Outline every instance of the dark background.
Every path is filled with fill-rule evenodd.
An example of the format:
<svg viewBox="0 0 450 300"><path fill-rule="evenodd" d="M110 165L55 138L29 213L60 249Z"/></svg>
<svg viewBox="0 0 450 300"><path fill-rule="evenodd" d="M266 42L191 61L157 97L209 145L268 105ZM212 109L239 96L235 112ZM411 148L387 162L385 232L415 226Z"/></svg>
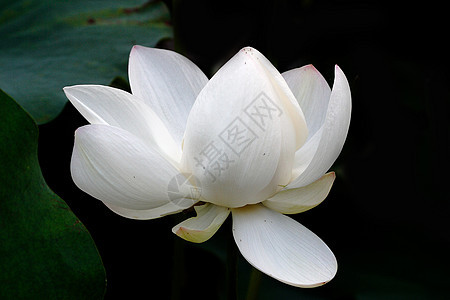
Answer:
<svg viewBox="0 0 450 300"><path fill-rule="evenodd" d="M447 189L448 183L449 123L447 117L450 99L448 52L448 11L432 2L412 2L326 1L175 1L167 3L172 13L176 41L163 41L158 47L176 48L195 63L209 76L241 48L248 45L256 48L270 59L280 72L312 63L332 85L334 64L338 64L347 76L352 91L353 109L349 134L342 153L332 168L338 175L329 197L317 208L293 217L324 239L338 259L339 269L334 280L322 287L313 289L293 288L263 275L259 295L261 299L445 299L447 293L450 241L449 229L450 205ZM181 293L183 298L218 299L227 297L227 269L226 250L233 247L229 219L211 240L199 246L185 242L171 233L171 227L188 216L179 215L148 221L128 220L111 212L100 202L80 191L71 180L69 167L75 129L87 123L69 103L57 119L40 127L40 164L49 186L67 202L91 233L102 257L108 277L107 299L124 298L169 298ZM239 255L238 288L240 297L245 296L250 267Z"/></svg>

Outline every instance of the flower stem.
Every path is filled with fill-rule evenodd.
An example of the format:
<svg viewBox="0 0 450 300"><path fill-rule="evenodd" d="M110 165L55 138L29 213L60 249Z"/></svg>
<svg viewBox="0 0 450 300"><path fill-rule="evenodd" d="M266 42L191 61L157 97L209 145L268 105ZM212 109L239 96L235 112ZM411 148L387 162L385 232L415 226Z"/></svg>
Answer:
<svg viewBox="0 0 450 300"><path fill-rule="evenodd" d="M235 243L232 235L230 235L227 240L227 264L226 273L227 295L226 299L233 300L237 300L237 281L238 271L237 273L238 256L237 247ZM231 232L231 230L228 231Z"/></svg>
<svg viewBox="0 0 450 300"><path fill-rule="evenodd" d="M174 239L173 250L173 261L172 272L171 295L171 300L177 300L182 299L181 295L186 283L185 268L184 242L185 241L175 235Z"/></svg>
<svg viewBox="0 0 450 300"><path fill-rule="evenodd" d="M253 300L257 299L261 280L262 274L259 270L253 267L252 268L252 269L250 277L249 284L247 292L246 300Z"/></svg>

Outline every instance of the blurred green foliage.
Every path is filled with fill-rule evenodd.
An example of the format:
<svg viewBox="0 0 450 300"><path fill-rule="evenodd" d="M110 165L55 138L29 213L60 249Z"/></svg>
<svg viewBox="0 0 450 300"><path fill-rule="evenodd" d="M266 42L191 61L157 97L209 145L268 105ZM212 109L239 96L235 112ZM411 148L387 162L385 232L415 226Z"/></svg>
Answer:
<svg viewBox="0 0 450 300"><path fill-rule="evenodd" d="M62 91L63 86L78 84L107 84L116 76L126 76L128 53L134 44L153 46L163 38L171 37L172 31L168 23L170 18L168 10L162 2L135 0L105 1L77 0L73 1L31 0L22 0L18 1L0 0L0 87L8 93L30 113L38 124L48 122L58 115L67 101Z"/></svg>

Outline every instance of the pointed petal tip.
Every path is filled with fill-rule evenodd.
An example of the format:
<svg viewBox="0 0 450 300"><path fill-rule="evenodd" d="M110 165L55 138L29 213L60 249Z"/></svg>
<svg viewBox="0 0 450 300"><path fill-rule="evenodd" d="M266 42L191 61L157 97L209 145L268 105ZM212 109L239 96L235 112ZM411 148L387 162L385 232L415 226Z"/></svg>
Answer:
<svg viewBox="0 0 450 300"><path fill-rule="evenodd" d="M130 55L136 53L142 53L143 51L150 52L148 51L159 52L173 52L178 53L176 52L171 50L158 48L153 47L149 47L140 45L133 45L130 52Z"/></svg>
<svg viewBox="0 0 450 300"><path fill-rule="evenodd" d="M131 51L136 51L143 48L147 48L146 47L139 45L133 45L131 49Z"/></svg>
<svg viewBox="0 0 450 300"><path fill-rule="evenodd" d="M148 47L140 45L133 45L130 51L129 57L132 58L133 56L140 55L143 51L154 50L156 49L154 48Z"/></svg>
<svg viewBox="0 0 450 300"><path fill-rule="evenodd" d="M69 98L68 96L70 92L71 87L70 86L66 86L62 88L62 90L67 98Z"/></svg>
<svg viewBox="0 0 450 300"><path fill-rule="evenodd" d="M82 84L78 84L76 85L66 86L62 88L63 91L68 98L69 100L73 100L67 96L72 95L73 95L74 91L75 93L77 89L82 89L84 87L92 86L94 85Z"/></svg>
<svg viewBox="0 0 450 300"><path fill-rule="evenodd" d="M178 225L172 228L172 232L179 237L187 241L195 243L202 243L206 241L212 237L212 235L206 235L200 230L191 229L181 226L178 227Z"/></svg>
<svg viewBox="0 0 450 300"><path fill-rule="evenodd" d="M323 77L319 70L312 64L307 64L309 65L306 65L302 67L300 68L302 68L313 73L317 76Z"/></svg>
<svg viewBox="0 0 450 300"><path fill-rule="evenodd" d="M318 71L313 64L308 64L303 67L306 69L310 69L316 71Z"/></svg>
<svg viewBox="0 0 450 300"><path fill-rule="evenodd" d="M62 88L63 92L67 95L72 90L75 88L76 88L77 85L73 85L71 86L66 86Z"/></svg>
<svg viewBox="0 0 450 300"><path fill-rule="evenodd" d="M130 51L129 55L129 59L130 59L137 54L137 52L141 51L139 50L143 48L143 46L137 45L133 45Z"/></svg>
<svg viewBox="0 0 450 300"><path fill-rule="evenodd" d="M346 81L347 79L342 69L336 64L335 65L335 79L339 77L344 78L345 78Z"/></svg>
<svg viewBox="0 0 450 300"><path fill-rule="evenodd" d="M349 84L347 77L341 68L336 64L335 67L335 81L333 85L333 89L336 82L340 82L344 84L345 89L349 90L347 92L349 96L351 96Z"/></svg>
<svg viewBox="0 0 450 300"><path fill-rule="evenodd" d="M174 226L172 229L172 232L178 236L180 236L181 235L183 231L183 227Z"/></svg>
<svg viewBox="0 0 450 300"><path fill-rule="evenodd" d="M263 56L263 54L257 50L257 49L250 46L245 46L247 47L243 47L240 51L241 52L243 52L243 54L249 54L256 55L256 59L259 59L260 56Z"/></svg>
<svg viewBox="0 0 450 300"><path fill-rule="evenodd" d="M188 228L183 226L176 226L172 228L172 232L181 237L186 235L190 235L190 233L198 233L202 232L201 230L191 229Z"/></svg>
<svg viewBox="0 0 450 300"><path fill-rule="evenodd" d="M340 68L338 64L335 64L335 73L337 73L338 72L343 74L343 72L341 68Z"/></svg>
<svg viewBox="0 0 450 300"><path fill-rule="evenodd" d="M246 46L242 48L241 51L251 51L255 50L258 51L256 49L250 46Z"/></svg>
<svg viewBox="0 0 450 300"><path fill-rule="evenodd" d="M296 73L297 72L309 72L316 73L320 76L322 76L319 70L312 64L308 64L303 66L289 70L283 73L284 74L292 72Z"/></svg>
<svg viewBox="0 0 450 300"><path fill-rule="evenodd" d="M186 231L186 228L181 226L174 226L171 231L176 235L181 238L188 240L185 236L190 234L189 233L187 229Z"/></svg>
<svg viewBox="0 0 450 300"><path fill-rule="evenodd" d="M78 134L83 134L83 133L89 125L83 125L85 126L78 127L75 131L75 136L80 135Z"/></svg>

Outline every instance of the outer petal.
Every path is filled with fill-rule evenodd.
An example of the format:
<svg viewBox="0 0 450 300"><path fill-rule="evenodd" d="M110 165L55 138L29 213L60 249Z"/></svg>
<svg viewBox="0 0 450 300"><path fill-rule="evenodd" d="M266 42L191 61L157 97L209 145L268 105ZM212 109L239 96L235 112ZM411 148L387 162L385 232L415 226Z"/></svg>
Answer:
<svg viewBox="0 0 450 300"><path fill-rule="evenodd" d="M177 169L155 150L130 133L122 129L106 125L89 125L80 128L76 131L74 148L72 156L71 167L72 178L78 187L92 196L110 205L131 210L146 210L163 207L171 202L180 204L179 200L190 196L190 190L180 189L177 197L169 197L168 191L170 184L175 177L182 176ZM188 207L196 201L191 200Z"/></svg>
<svg viewBox="0 0 450 300"><path fill-rule="evenodd" d="M104 203L108 208L117 214L124 217L132 219L141 220L145 220L154 219L181 212L184 208L171 202L170 202L162 206L156 208L145 210L138 210L128 209L116 206L106 203Z"/></svg>
<svg viewBox="0 0 450 300"><path fill-rule="evenodd" d="M262 203L267 207L284 214L295 214L303 212L312 208L320 204L327 196L331 188L335 178L335 172L331 172L326 174L321 178L310 184L304 187L293 189L283 190Z"/></svg>
<svg viewBox="0 0 450 300"><path fill-rule="evenodd" d="M238 207L263 201L280 189L280 185L285 185L291 180L293 156L298 143L302 145L307 135L306 123L296 101L280 74L276 74L273 67L256 49L244 48L219 70L200 93L190 113L185 135L182 163L184 169L192 173L200 180L202 188L202 197L208 202L227 207Z"/></svg>
<svg viewBox="0 0 450 300"><path fill-rule="evenodd" d="M230 212L230 208L223 207L208 203L204 205L194 207L197 213L197 216L188 219L173 227L172 232L184 239L191 242L200 243L204 242L213 236L227 218Z"/></svg>
<svg viewBox="0 0 450 300"><path fill-rule="evenodd" d="M330 99L324 124L322 125L320 138L317 141L317 148L309 163L298 177L293 180L286 188L291 189L305 186L313 182L322 176L332 165L340 153L346 138L349 127L351 114L351 94L348 82L344 74L340 68L336 65L335 72L335 79ZM310 156L314 151L308 151Z"/></svg>
<svg viewBox="0 0 450 300"><path fill-rule="evenodd" d="M304 114L308 128L309 134L308 139L312 137L324 122L331 93L331 89L326 81L313 65L308 65L303 67L294 69L283 73L282 74L292 92L295 96Z"/></svg>
<svg viewBox="0 0 450 300"><path fill-rule="evenodd" d="M96 85L80 85L63 88L66 96L82 115L92 124L105 124L118 127L124 129L140 138L151 147L158 146L166 157L174 161L179 162L181 155L181 147L175 143L164 124L156 114L146 105L140 101L134 96L124 91L111 87Z"/></svg>
<svg viewBox="0 0 450 300"><path fill-rule="evenodd" d="M294 220L286 216L260 205L253 205L242 208L232 210L233 220L233 233L235 241L246 260L256 268L270 276L287 284L299 287L313 287L325 284L335 276L337 269L337 263L334 255L322 240L309 230Z"/></svg>
<svg viewBox="0 0 450 300"><path fill-rule="evenodd" d="M187 119L192 106L197 96L200 91L209 80L196 65L186 58L175 52L167 50L142 47L143 46L134 46L131 51L129 62L129 77L132 93L149 105L162 120L168 129L176 143L180 146L182 141Z"/></svg>

